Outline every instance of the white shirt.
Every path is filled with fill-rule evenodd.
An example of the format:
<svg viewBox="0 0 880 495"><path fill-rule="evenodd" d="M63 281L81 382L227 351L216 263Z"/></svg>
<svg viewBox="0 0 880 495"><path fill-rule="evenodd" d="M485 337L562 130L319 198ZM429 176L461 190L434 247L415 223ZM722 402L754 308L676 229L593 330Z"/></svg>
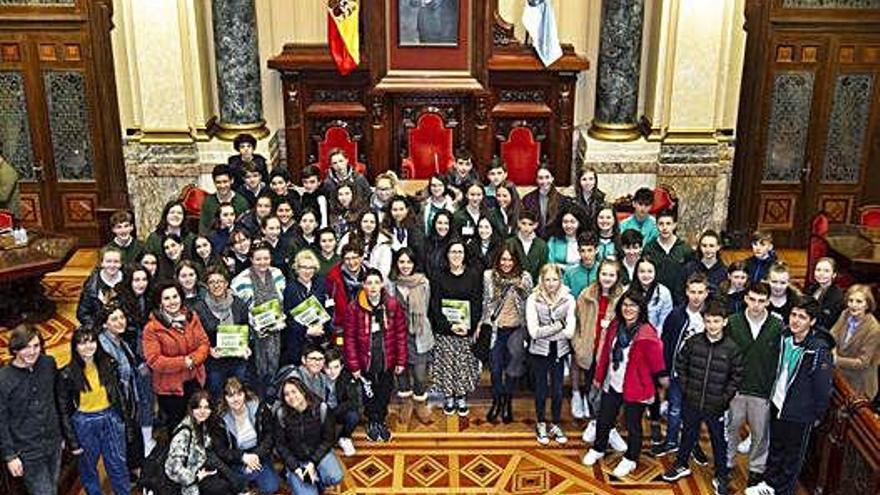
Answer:
<svg viewBox="0 0 880 495"><path fill-rule="evenodd" d="M612 388L615 392L623 394L624 381L626 370L628 365L629 353L632 346L631 345L623 349L623 358L616 370L609 357L609 370L603 389L606 393Z"/></svg>
<svg viewBox="0 0 880 495"><path fill-rule="evenodd" d="M753 320L750 316L748 311L745 311L745 317L749 325L753 340L757 340L759 334L770 312L765 312L763 316L760 320Z"/></svg>

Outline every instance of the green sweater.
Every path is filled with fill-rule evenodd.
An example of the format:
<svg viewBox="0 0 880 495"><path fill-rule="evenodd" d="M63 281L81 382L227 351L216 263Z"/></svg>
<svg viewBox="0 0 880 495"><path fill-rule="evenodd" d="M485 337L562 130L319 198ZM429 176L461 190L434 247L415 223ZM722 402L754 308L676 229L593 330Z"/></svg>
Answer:
<svg viewBox="0 0 880 495"><path fill-rule="evenodd" d="M781 320L769 313L758 335L757 339L753 339L749 324L744 312L734 314L729 318L727 332L739 347L743 355L743 375L739 390L740 393L765 398L769 398L775 380L780 349L780 340L783 328Z"/></svg>
<svg viewBox="0 0 880 495"><path fill-rule="evenodd" d="M540 269L547 263L548 255L548 248L546 242L542 239L536 236L532 242L528 253L524 252L523 245L518 236L514 235L508 241L509 245L516 251L522 261L523 269L529 272L533 280L537 282Z"/></svg>
<svg viewBox="0 0 880 495"><path fill-rule="evenodd" d="M694 252L691 247L678 237L668 253L659 245L659 240L655 239L646 245L644 249L644 255L649 256L655 261L656 271L656 279L670 290L675 304L682 304L686 302L685 297L686 270L685 265L695 257Z"/></svg>
<svg viewBox="0 0 880 495"><path fill-rule="evenodd" d="M205 198L201 206L199 224L199 235L209 235L212 230L213 223L216 217L220 202L219 201L216 194L211 194ZM235 193L232 198L231 203L235 211L237 217L249 209L248 203L242 194Z"/></svg>

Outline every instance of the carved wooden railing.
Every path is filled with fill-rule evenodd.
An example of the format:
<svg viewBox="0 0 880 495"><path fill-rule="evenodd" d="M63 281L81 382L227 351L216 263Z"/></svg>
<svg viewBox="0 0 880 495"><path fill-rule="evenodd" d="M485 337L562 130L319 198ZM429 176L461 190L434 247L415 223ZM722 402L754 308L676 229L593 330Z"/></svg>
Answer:
<svg viewBox="0 0 880 495"><path fill-rule="evenodd" d="M828 413L822 424L815 430L801 476L801 484L810 493L821 495L867 495L880 493L880 417L867 398L856 394L846 380L839 373L835 373L833 395Z"/></svg>

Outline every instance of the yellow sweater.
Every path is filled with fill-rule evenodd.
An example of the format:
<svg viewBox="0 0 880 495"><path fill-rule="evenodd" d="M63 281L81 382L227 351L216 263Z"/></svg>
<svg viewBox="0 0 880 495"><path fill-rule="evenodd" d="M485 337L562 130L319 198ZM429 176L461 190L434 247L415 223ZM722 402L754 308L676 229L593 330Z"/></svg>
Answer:
<svg viewBox="0 0 880 495"><path fill-rule="evenodd" d="M102 411L110 407L110 405L106 389L101 383L99 378L97 366L93 363L90 363L85 366L84 373L86 379L89 386L90 390L81 392L79 410L82 412L97 412Z"/></svg>

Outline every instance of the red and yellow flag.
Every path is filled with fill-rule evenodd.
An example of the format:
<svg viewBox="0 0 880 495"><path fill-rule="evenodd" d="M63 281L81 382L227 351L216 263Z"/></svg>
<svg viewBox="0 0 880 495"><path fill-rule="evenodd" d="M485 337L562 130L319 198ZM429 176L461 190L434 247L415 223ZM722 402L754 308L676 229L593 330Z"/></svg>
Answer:
<svg viewBox="0 0 880 495"><path fill-rule="evenodd" d="M358 18L359 8L358 0L328 0L328 41L331 53L341 75L347 75L357 67L360 61L359 48L359 22Z"/></svg>

